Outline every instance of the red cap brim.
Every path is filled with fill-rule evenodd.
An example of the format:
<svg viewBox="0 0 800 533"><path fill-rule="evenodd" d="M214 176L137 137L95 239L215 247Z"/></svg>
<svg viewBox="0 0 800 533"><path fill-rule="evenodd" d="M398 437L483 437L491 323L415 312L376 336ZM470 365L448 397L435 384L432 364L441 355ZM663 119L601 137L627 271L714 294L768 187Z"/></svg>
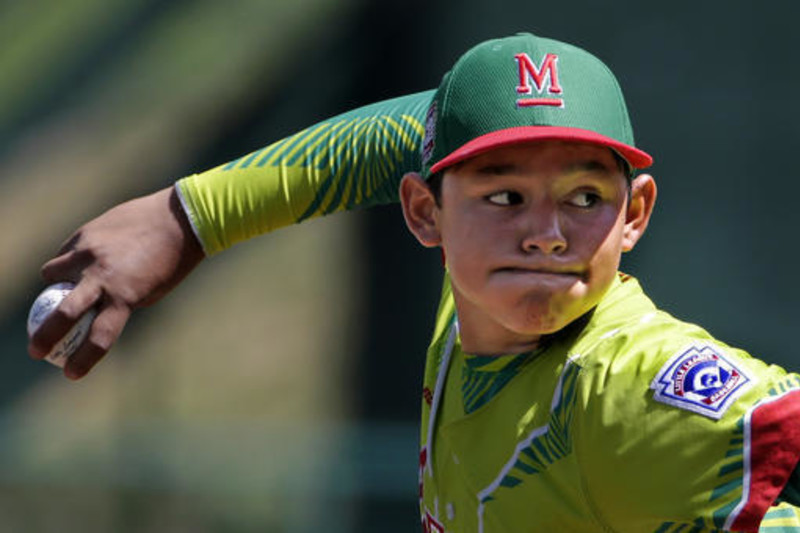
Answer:
<svg viewBox="0 0 800 533"><path fill-rule="evenodd" d="M510 128L489 133L473 139L433 165L429 173L434 174L454 164L465 160L495 148L524 142L548 140L558 140L576 142L582 142L609 147L618 153L636 169L643 169L652 165L653 159L649 154L636 148L592 131L577 128L548 126L524 126Z"/></svg>

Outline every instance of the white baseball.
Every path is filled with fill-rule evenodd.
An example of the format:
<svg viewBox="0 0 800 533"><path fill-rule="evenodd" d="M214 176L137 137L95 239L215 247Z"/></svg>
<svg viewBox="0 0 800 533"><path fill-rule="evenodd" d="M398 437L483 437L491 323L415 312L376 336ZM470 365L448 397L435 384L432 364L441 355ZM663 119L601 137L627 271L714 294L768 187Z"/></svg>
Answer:
<svg viewBox="0 0 800 533"><path fill-rule="evenodd" d="M31 336L48 316L52 313L75 286L72 282L61 282L49 286L41 292L32 305L28 316L27 325L28 336ZM96 310L90 308L78 321L61 340L56 343L44 359L54 365L63 368L67 360L76 350L86 338L96 314Z"/></svg>

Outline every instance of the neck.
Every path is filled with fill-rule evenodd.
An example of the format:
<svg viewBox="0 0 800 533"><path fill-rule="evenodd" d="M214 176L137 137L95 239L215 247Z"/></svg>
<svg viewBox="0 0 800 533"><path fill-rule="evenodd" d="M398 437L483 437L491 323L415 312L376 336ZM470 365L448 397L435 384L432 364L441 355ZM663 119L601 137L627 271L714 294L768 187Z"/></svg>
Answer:
<svg viewBox="0 0 800 533"><path fill-rule="evenodd" d="M574 334L585 328L594 314L596 308L592 309L558 331L550 333L533 333L529 334L519 333L504 327L470 306L458 306L458 292L454 291L462 350L466 353L473 355L486 356L497 356L522 353L533 351L549 343L556 337Z"/></svg>
<svg viewBox="0 0 800 533"><path fill-rule="evenodd" d="M470 355L498 357L503 355L516 354L533 351L539 347L541 342L541 337L534 341L522 341L518 343L508 342L502 344L494 343L483 343L476 339L472 339L462 330L461 334L462 350Z"/></svg>
<svg viewBox="0 0 800 533"><path fill-rule="evenodd" d="M515 332L494 321L483 313L477 312L469 306L458 306L458 296L456 296L456 304L461 345L463 351L472 355L489 356L498 356L526 352L534 350L540 346L543 335L538 333L528 334L523 334Z"/></svg>

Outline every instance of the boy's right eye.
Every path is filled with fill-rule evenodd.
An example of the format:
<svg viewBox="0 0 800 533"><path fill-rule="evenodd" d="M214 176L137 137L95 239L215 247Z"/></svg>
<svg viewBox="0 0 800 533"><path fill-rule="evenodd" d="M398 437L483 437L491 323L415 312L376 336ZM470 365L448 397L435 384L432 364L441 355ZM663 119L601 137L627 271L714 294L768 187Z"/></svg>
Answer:
<svg viewBox="0 0 800 533"><path fill-rule="evenodd" d="M486 199L491 203L497 205L514 205L520 203L522 200L521 196L517 193L510 191L504 191L496 193L487 196Z"/></svg>

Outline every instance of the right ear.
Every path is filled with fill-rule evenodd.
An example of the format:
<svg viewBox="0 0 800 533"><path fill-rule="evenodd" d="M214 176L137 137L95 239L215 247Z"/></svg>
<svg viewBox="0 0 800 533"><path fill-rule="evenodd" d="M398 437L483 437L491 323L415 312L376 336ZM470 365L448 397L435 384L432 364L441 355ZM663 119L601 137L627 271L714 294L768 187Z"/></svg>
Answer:
<svg viewBox="0 0 800 533"><path fill-rule="evenodd" d="M436 247L441 245L441 235L438 222L439 208L431 189L418 173L409 173L403 176L400 186L399 194L406 225L410 231L424 247Z"/></svg>

